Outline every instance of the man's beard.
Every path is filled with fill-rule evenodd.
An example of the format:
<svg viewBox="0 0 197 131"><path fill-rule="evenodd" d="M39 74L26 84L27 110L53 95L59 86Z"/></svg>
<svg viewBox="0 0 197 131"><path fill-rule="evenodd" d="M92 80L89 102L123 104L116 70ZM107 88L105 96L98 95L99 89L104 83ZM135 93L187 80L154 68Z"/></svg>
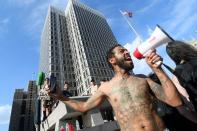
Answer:
<svg viewBox="0 0 197 131"><path fill-rule="evenodd" d="M124 70L128 71L132 70L134 66L132 65L134 64L129 65L131 64L126 64L124 58L120 58L122 59L117 59L117 65L123 69L126 69Z"/></svg>

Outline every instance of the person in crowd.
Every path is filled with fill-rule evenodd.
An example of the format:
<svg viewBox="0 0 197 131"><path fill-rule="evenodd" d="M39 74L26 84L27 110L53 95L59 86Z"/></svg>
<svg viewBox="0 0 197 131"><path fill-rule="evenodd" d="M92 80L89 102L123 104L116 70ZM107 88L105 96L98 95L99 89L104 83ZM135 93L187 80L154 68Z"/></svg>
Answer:
<svg viewBox="0 0 197 131"><path fill-rule="evenodd" d="M185 88L185 89L189 95L189 99L193 104L196 111L197 111L197 49L190 45L181 41L174 41L167 44L166 49L167 53L170 57L175 63L176 65L175 70L173 73L177 78L181 86ZM188 99L187 97L186 99Z"/></svg>
<svg viewBox="0 0 197 131"><path fill-rule="evenodd" d="M62 91L65 96L67 97L71 97L72 95L69 91L69 86L70 86L68 82L65 81L64 84L63 91Z"/></svg>
<svg viewBox="0 0 197 131"><path fill-rule="evenodd" d="M98 86L93 78L90 83L90 95L94 95L97 91L98 90Z"/></svg>
<svg viewBox="0 0 197 131"><path fill-rule="evenodd" d="M52 98L49 96L47 91L49 83L50 83L49 80L49 78L45 78L45 80L41 90L40 90L39 94L43 104L42 103L43 107L42 110L43 108L43 116L42 121L45 121L46 119L52 111Z"/></svg>

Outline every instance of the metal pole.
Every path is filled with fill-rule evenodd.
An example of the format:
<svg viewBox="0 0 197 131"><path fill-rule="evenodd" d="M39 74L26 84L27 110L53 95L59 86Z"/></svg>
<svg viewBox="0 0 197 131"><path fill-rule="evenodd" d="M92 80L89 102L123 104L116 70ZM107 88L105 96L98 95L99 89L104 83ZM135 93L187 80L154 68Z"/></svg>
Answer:
<svg viewBox="0 0 197 131"><path fill-rule="evenodd" d="M125 19L129 26L132 30L136 36L140 38L140 43L141 41L141 39L139 35L132 25L131 24L128 19L124 16L122 11L120 10L119 10L123 17Z"/></svg>

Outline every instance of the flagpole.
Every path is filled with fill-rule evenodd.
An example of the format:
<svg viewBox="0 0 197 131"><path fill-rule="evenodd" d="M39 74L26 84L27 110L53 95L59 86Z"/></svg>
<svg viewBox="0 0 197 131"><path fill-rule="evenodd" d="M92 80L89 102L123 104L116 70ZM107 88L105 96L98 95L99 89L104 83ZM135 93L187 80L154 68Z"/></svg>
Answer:
<svg viewBox="0 0 197 131"><path fill-rule="evenodd" d="M132 25L131 24L128 19L124 16L122 11L120 10L119 10L123 17L125 19L129 26L135 34L136 36L140 38L140 42L141 40L141 39L139 35Z"/></svg>

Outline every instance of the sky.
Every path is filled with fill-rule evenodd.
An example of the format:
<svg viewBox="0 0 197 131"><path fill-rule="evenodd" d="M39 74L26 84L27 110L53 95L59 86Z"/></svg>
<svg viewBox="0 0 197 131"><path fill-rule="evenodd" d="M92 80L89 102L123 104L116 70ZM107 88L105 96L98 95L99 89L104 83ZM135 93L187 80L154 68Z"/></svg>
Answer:
<svg viewBox="0 0 197 131"><path fill-rule="evenodd" d="M49 4L64 10L68 0L0 0L1 9L0 10L0 61L0 97L1 95L0 104L0 131L7 131L9 126L9 122L12 102L15 89L20 88L27 89L28 81L31 80L36 80L37 74L38 74L39 60L40 38L44 23L44 22ZM137 38L119 11L119 10L126 11L130 11L133 13L133 17L129 19L131 24L139 34L142 40L145 41L151 34L158 23L172 38L180 40L188 40L195 39L197 36L196 29L197 31L197 7L196 9L197 1L195 0L123 0L79 0L83 3L101 12L106 18L118 42L127 48L128 48L131 54L139 43L139 38ZM134 60L135 66L134 73L140 73L147 74L151 72L144 61L133 58ZM164 62L174 68L174 63L170 60L165 51L165 45L163 45L157 49L159 54L164 58Z"/></svg>

